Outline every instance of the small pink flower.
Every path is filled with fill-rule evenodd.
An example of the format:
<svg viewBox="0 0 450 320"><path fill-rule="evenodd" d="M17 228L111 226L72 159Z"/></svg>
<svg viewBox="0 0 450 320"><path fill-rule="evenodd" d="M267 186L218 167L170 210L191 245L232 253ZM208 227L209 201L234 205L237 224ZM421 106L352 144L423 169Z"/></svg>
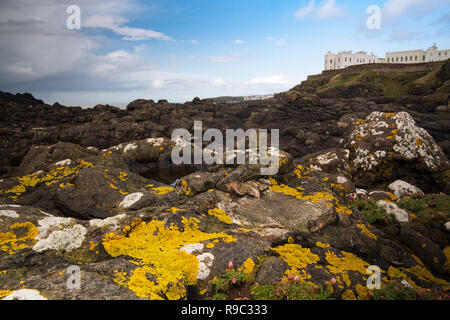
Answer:
<svg viewBox="0 0 450 320"><path fill-rule="evenodd" d="M371 299L373 296L373 292L371 291L369 291L368 294Z"/></svg>
<svg viewBox="0 0 450 320"><path fill-rule="evenodd" d="M317 286L313 286L313 291L318 291L318 287Z"/></svg>
<svg viewBox="0 0 450 320"><path fill-rule="evenodd" d="M236 279L232 279L232 283L235 284L236 284Z"/></svg>
<svg viewBox="0 0 450 320"><path fill-rule="evenodd" d="M278 297L281 295L279 294L281 293L277 292L274 294Z"/></svg>
<svg viewBox="0 0 450 320"><path fill-rule="evenodd" d="M294 281L294 282L298 282L300 280L299 276L295 276Z"/></svg>
<svg viewBox="0 0 450 320"><path fill-rule="evenodd" d="M335 284L336 286L337 280L336 282L336 278L332 278L330 281L330 284L334 286Z"/></svg>
<svg viewBox="0 0 450 320"><path fill-rule="evenodd" d="M294 279L294 275L293 274L289 274L288 277L289 280L293 280Z"/></svg>
<svg viewBox="0 0 450 320"><path fill-rule="evenodd" d="M231 260L228 264L228 268L230 271L233 267L233 263Z"/></svg>

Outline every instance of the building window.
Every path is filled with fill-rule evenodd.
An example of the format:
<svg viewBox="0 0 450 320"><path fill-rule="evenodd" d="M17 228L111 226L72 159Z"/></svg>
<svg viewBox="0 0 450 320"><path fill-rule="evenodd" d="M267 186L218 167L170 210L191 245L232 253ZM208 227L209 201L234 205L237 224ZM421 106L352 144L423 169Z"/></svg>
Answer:
<svg viewBox="0 0 450 320"><path fill-rule="evenodd" d="M398 56L396 59L396 62L400 61L399 60Z"/></svg>
<svg viewBox="0 0 450 320"><path fill-rule="evenodd" d="M416 54L415 59L416 62L418 58Z"/></svg>
<svg viewBox="0 0 450 320"><path fill-rule="evenodd" d="M425 55L423 55L423 61L425 61Z"/></svg>
<svg viewBox="0 0 450 320"><path fill-rule="evenodd" d="M400 61L403 62L403 58L402 56Z"/></svg>

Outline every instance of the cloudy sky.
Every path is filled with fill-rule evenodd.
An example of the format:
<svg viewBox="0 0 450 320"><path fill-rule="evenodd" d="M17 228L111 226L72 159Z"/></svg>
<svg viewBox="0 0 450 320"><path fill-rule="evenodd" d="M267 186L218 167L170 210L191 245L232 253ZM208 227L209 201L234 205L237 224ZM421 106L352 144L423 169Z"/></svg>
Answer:
<svg viewBox="0 0 450 320"><path fill-rule="evenodd" d="M440 48L450 49L450 0L357 0L148 0L0 0L0 90L10 92L29 92L48 103L59 102L63 104L89 106L99 103L107 103L122 106L137 98L154 99L167 99L173 102L184 102L196 96L203 98L227 95L267 94L286 90L306 79L307 75L321 73L325 52L348 50L373 52L381 57L388 51L426 49L435 42ZM369 15L366 11L371 4L381 7L381 30L370 30L365 26ZM79 6L81 13L81 29L70 30L67 26L68 15L67 10L70 5Z"/></svg>

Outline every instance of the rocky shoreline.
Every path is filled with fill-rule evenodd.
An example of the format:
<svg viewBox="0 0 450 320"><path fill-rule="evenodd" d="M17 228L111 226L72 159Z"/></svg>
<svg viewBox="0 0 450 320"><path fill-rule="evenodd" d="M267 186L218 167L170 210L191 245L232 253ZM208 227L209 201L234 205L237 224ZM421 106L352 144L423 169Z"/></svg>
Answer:
<svg viewBox="0 0 450 320"><path fill-rule="evenodd" d="M111 106L99 105L92 109L47 105L28 94L0 93L0 180L0 297L20 299L313 299L386 299L396 294L404 298L448 299L450 290L449 247L450 143L448 101L450 71L438 86L421 87L422 96L416 83L409 85L410 94L395 98L380 95L378 90L365 86L370 94L362 98L361 87L350 84L340 91L328 83L307 82L271 99L233 104L216 104L197 98L185 104L171 104L166 101L135 100L124 110ZM171 132L178 128L192 129L194 120L202 120L205 128L251 128L280 129L280 170L276 176L260 176L258 165L174 166L170 160L171 151L180 142L170 140ZM374 290L366 288L370 266L379 268L382 289ZM78 289L67 288L73 265L80 275ZM434 73L439 75L449 68L447 62Z"/></svg>

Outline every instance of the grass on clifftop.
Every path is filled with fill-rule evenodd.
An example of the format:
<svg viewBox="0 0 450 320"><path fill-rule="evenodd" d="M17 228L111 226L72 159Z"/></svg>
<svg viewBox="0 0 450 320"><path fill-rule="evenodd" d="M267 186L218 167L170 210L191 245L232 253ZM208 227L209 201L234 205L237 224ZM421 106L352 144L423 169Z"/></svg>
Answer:
<svg viewBox="0 0 450 320"><path fill-rule="evenodd" d="M374 86L380 88L385 96L395 98L403 96L408 94L408 87L415 81L427 75L425 72L410 72L388 73L382 73L372 70L368 70L360 74L348 75L339 75L331 79L325 86L318 88L318 92L322 92L338 86L348 87L352 85L365 84ZM426 83L430 82L432 77L430 76Z"/></svg>

